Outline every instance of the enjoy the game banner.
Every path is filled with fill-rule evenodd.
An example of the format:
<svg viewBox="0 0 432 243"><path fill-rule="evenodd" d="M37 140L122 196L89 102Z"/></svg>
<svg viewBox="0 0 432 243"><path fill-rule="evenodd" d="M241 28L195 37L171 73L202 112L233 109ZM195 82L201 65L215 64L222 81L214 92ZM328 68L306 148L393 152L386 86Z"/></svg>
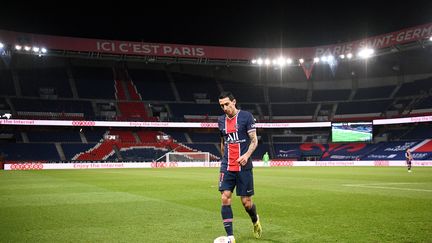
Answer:
<svg viewBox="0 0 432 243"><path fill-rule="evenodd" d="M167 168L190 167L209 167L220 168L220 162L112 162L102 163L98 162L92 163L53 163L27 162L25 163L4 163L4 170L39 170L62 169L110 169L133 168ZM302 167L319 166L373 166L377 167L388 166L406 166L406 162L403 160L392 161L388 160L364 161L293 161L287 160L285 161L272 161L268 162L258 161L253 161L253 165L256 167L285 167L298 166ZM412 161L412 167L432 166L432 160L425 160L423 161Z"/></svg>

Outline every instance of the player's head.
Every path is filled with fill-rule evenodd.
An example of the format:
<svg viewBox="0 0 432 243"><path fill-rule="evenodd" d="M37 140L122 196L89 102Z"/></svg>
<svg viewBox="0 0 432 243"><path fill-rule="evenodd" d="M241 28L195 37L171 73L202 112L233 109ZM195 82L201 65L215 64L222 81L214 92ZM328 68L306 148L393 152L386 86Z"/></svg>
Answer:
<svg viewBox="0 0 432 243"><path fill-rule="evenodd" d="M223 91L219 96L219 103L222 109L227 115L232 117L233 116L237 113L236 100L234 96L231 92L227 91Z"/></svg>
<svg viewBox="0 0 432 243"><path fill-rule="evenodd" d="M410 148L408 148L407 147L406 152L410 152Z"/></svg>

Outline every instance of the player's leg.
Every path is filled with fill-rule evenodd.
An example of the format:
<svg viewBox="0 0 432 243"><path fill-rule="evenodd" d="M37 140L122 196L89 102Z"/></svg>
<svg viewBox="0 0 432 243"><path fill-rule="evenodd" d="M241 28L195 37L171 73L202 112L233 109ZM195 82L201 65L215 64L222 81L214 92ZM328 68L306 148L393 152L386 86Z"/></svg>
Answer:
<svg viewBox="0 0 432 243"><path fill-rule="evenodd" d="M219 190L221 193L222 206L221 207L221 214L223 222L224 227L228 237L233 235L233 214L231 206L232 191L233 191L235 184L235 176L231 175L233 174L229 172L221 172L219 183Z"/></svg>
<svg viewBox="0 0 432 243"><path fill-rule="evenodd" d="M252 200L251 196L242 196L241 199L243 205L246 211L249 215L253 224L253 229L254 237L257 238L261 238L262 234L262 227L259 218L259 216L256 211L256 206L252 201Z"/></svg>
<svg viewBox="0 0 432 243"><path fill-rule="evenodd" d="M223 220L223 224L228 237L229 236L233 235L233 214L231 206L231 200L232 192L227 190L222 192L222 200L221 215Z"/></svg>
<svg viewBox="0 0 432 243"><path fill-rule="evenodd" d="M262 234L262 229L256 209L256 205L252 202L252 195L254 195L254 191L253 174L252 170L247 170L241 172L238 178L237 185L237 195L241 196L241 200L244 207L246 211L249 215L254 226L254 235L256 238L260 238Z"/></svg>
<svg viewBox="0 0 432 243"><path fill-rule="evenodd" d="M408 166L408 172L411 172L411 164L412 164L411 160L408 160L407 164Z"/></svg>

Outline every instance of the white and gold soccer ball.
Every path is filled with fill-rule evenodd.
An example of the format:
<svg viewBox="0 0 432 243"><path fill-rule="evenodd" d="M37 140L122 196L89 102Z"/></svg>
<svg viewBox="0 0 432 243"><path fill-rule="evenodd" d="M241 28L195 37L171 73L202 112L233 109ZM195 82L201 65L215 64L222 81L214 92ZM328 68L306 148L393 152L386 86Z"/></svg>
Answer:
<svg viewBox="0 0 432 243"><path fill-rule="evenodd" d="M233 237L232 238L227 236L219 236L221 237L217 237L214 241L214 243L235 243L235 241Z"/></svg>

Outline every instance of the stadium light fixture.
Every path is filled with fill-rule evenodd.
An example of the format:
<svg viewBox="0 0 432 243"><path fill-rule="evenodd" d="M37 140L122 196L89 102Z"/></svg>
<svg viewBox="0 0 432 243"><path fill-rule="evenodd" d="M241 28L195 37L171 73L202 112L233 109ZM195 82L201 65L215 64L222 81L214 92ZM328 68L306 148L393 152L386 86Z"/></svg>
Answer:
<svg viewBox="0 0 432 243"><path fill-rule="evenodd" d="M432 35L429 39L429 41L432 41Z"/></svg>
<svg viewBox="0 0 432 243"><path fill-rule="evenodd" d="M268 65L272 64L271 63L270 59L266 58L264 61L264 64L268 66Z"/></svg>
<svg viewBox="0 0 432 243"><path fill-rule="evenodd" d="M314 63L319 63L320 59L317 57L316 56L313 60Z"/></svg>
<svg viewBox="0 0 432 243"><path fill-rule="evenodd" d="M22 46L20 45L15 45L15 49L19 51L20 50L22 49Z"/></svg>
<svg viewBox="0 0 432 243"><path fill-rule="evenodd" d="M35 45L32 49L34 50L32 51L36 53L39 52L40 48L36 46Z"/></svg>
<svg viewBox="0 0 432 243"><path fill-rule="evenodd" d="M47 49L43 47L41 49L42 54L43 53L47 53Z"/></svg>
<svg viewBox="0 0 432 243"><path fill-rule="evenodd" d="M263 60L260 58L257 59L257 64L261 66L263 64Z"/></svg>
<svg viewBox="0 0 432 243"><path fill-rule="evenodd" d="M330 55L328 57L327 55L327 60L328 62L332 62L334 60L334 56Z"/></svg>
<svg viewBox="0 0 432 243"><path fill-rule="evenodd" d="M30 51L31 49L31 47L29 46L24 46L24 50L26 51Z"/></svg>
<svg viewBox="0 0 432 243"><path fill-rule="evenodd" d="M252 59L251 62L252 64L256 64L257 62L257 60L256 59Z"/></svg>
<svg viewBox="0 0 432 243"><path fill-rule="evenodd" d="M0 49L3 49L4 47L4 45L1 41L0 43Z"/></svg>
<svg viewBox="0 0 432 243"><path fill-rule="evenodd" d="M327 62L327 57L325 56L323 56L319 59L323 62ZM315 61L315 60L314 59L314 61ZM319 61L319 60L318 59L318 61Z"/></svg>
<svg viewBox="0 0 432 243"><path fill-rule="evenodd" d="M374 50L369 48L364 48L360 50L358 54L358 56L364 59L368 58L372 56L374 52Z"/></svg>
<svg viewBox="0 0 432 243"><path fill-rule="evenodd" d="M346 57L349 59L351 59L353 57L352 53L348 53Z"/></svg>
<svg viewBox="0 0 432 243"><path fill-rule="evenodd" d="M286 61L286 63L289 64L287 65L292 64L293 60L291 58L287 58Z"/></svg>
<svg viewBox="0 0 432 243"><path fill-rule="evenodd" d="M286 62L284 57L281 56L281 58L280 56L277 60L277 64L281 67L285 66Z"/></svg>
<svg viewBox="0 0 432 243"><path fill-rule="evenodd" d="M339 57L342 59L345 59L345 55L343 54L342 53Z"/></svg>
<svg viewBox="0 0 432 243"><path fill-rule="evenodd" d="M304 59L302 58L300 58L299 61L300 64L304 63Z"/></svg>

